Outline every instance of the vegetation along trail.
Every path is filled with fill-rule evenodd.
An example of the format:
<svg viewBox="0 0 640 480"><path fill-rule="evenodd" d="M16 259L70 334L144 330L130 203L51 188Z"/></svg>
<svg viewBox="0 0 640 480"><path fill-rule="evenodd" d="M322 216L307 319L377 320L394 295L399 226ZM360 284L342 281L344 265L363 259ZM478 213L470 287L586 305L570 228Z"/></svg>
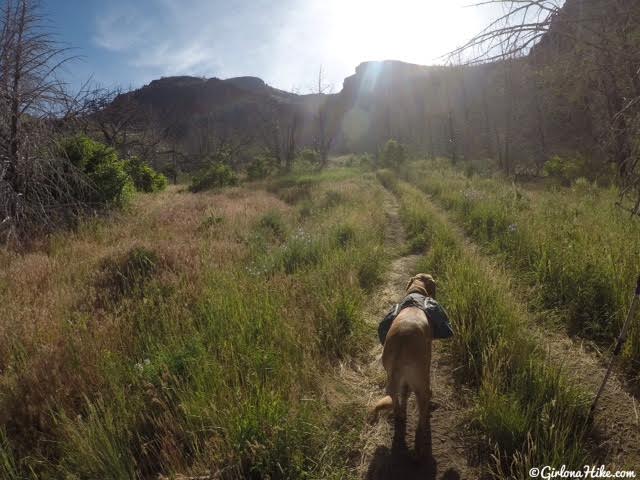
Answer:
<svg viewBox="0 0 640 480"><path fill-rule="evenodd" d="M637 446L640 442L640 421L637 408L637 400L626 388L623 380L614 375L609 381L594 415L592 433L592 450L610 465L622 467L632 467L640 464L640 452ZM595 395L605 374L606 366L586 345L584 341L574 341L565 334L545 323L539 323L540 312L526 312L527 321L523 326L534 343L542 347L549 362L565 373L568 381L588 394L590 400ZM430 201L433 215L441 222L458 238L466 251L480 262L485 262L506 279L509 291L504 293L513 296L514 301L522 305L524 310L529 309L528 300L522 286L509 270L500 266L496 259L488 256L467 236L458 224L450 220L450 216Z"/></svg>
<svg viewBox="0 0 640 480"><path fill-rule="evenodd" d="M401 202L401 216L407 229L408 243L414 248L429 245L427 253L419 262L417 270L433 272L440 283L440 299L449 311L457 332L450 346L456 365L456 380L473 388L469 421L473 430L481 435L492 452L493 462L485 460L496 477L528 478L528 469L537 465L561 464L577 466L599 462L609 466L633 468L638 465L637 439L638 435L633 399L625 395L617 381L611 385L593 423L587 421L588 407L603 373L594 358L573 345L566 337L550 335L537 327L513 283L510 273L466 240L458 228L420 191L399 180L390 172L383 172L380 179L396 192Z"/></svg>
<svg viewBox="0 0 640 480"><path fill-rule="evenodd" d="M386 267L383 247L384 213L366 207L382 203L384 192L373 175L352 169L337 169L317 174L282 177L266 182L196 194L177 187L136 198L129 211L82 225L75 231L60 233L26 254L4 249L0 255L0 294L4 311L0 319L0 478L11 480L30 478L102 478L129 479L197 477L224 478L351 478L350 452L358 447L358 437L351 434L364 418L364 410L329 409L319 388L333 364L361 353L372 340L364 331L361 312Z"/></svg>

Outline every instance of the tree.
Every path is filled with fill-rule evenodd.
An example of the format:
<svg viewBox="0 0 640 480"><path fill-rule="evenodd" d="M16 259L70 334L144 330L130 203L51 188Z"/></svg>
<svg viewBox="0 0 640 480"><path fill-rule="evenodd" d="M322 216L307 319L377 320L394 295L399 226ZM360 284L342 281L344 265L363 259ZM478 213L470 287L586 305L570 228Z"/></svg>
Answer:
<svg viewBox="0 0 640 480"><path fill-rule="evenodd" d="M198 167L206 167L217 163L225 164L234 169L238 168L239 158L253 141L253 135L244 128L238 126L222 114L215 112L210 112L194 120L190 125L189 141L192 151L197 157Z"/></svg>
<svg viewBox="0 0 640 480"><path fill-rule="evenodd" d="M271 100L261 107L259 111L260 123L259 129L263 147L266 152L267 156L273 159L282 170L289 171L292 169L297 150L301 113L296 105L280 104L275 100Z"/></svg>
<svg viewBox="0 0 640 480"><path fill-rule="evenodd" d="M70 59L67 49L60 47L44 27L44 19L39 12L39 4L32 0L6 0L0 15L0 238L21 240L34 230L46 230L79 211L81 206L77 199L77 191L85 187L82 175L65 159L56 157L53 147L56 121L66 116L66 110L75 103L55 74L58 69Z"/></svg>
<svg viewBox="0 0 640 480"><path fill-rule="evenodd" d="M166 121L167 118L172 118L171 111L163 112L164 121L161 121L151 108L141 105L130 92L124 92L119 88L113 89L97 88L92 90L85 96L83 108L84 131L98 130L105 144L113 148L124 158L135 156L155 166L154 162L165 142L172 142L175 151L175 133L178 127Z"/></svg>
<svg viewBox="0 0 640 480"><path fill-rule="evenodd" d="M627 208L640 214L640 148L636 139L640 131L640 53L637 48L637 40L640 35L640 3L631 0L510 0L487 0L478 5L504 5L504 13L450 55L455 57L464 56L467 64L508 61L512 66L517 58L527 55L527 60L534 68L528 79L533 86L535 134L537 138L537 150L543 155L548 155L548 141L538 97L545 95L540 84L551 78L560 87L551 93L556 96L556 103L568 107L568 116L574 121L577 117L584 125L583 134L595 139L596 145L616 167L621 188L621 203L628 199ZM511 83L508 77L504 79L507 84ZM564 136L570 136L564 128Z"/></svg>
<svg viewBox="0 0 640 480"><path fill-rule="evenodd" d="M464 44L449 54L452 59L465 59L465 64L487 63L519 56L525 54L549 32L552 26L559 21L563 0L486 0L476 5L504 5L504 13Z"/></svg>
<svg viewBox="0 0 640 480"><path fill-rule="evenodd" d="M318 152L320 156L321 168L327 167L329 154L335 135L335 131L330 123L331 120L329 115L330 109L327 100L327 95L330 91L331 87L324 83L323 70L321 66L318 73L317 86L313 93L318 97L317 102L318 102L316 115L315 119L316 123L316 129L315 148Z"/></svg>

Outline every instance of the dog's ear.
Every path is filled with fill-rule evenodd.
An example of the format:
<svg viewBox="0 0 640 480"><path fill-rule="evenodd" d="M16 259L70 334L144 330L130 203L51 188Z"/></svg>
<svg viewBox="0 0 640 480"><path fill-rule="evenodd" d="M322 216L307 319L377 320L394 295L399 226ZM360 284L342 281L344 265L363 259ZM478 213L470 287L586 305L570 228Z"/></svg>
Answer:
<svg viewBox="0 0 640 480"><path fill-rule="evenodd" d="M437 284L435 280L431 275L427 274L420 274L420 279L423 283L425 287L425 289L429 296L435 298L436 292L436 286Z"/></svg>
<svg viewBox="0 0 640 480"><path fill-rule="evenodd" d="M410 287L416 278L415 276L410 278L406 286L405 290L409 290Z"/></svg>

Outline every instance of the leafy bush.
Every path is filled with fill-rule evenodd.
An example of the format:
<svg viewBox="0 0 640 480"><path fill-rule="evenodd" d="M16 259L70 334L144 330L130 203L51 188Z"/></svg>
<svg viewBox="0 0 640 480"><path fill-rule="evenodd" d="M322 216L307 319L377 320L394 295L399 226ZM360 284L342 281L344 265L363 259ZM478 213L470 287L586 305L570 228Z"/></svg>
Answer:
<svg viewBox="0 0 640 480"><path fill-rule="evenodd" d="M325 194L322 203L322 207L326 208L330 208L335 207L341 204L345 203L346 200L344 195L341 192L333 190L328 190Z"/></svg>
<svg viewBox="0 0 640 480"><path fill-rule="evenodd" d="M555 155L546 162L543 167L545 174L560 181L561 185L570 186L577 178L587 176L586 162L582 156L568 157L562 157L558 155Z"/></svg>
<svg viewBox="0 0 640 480"><path fill-rule="evenodd" d="M247 168L247 175L249 180L256 180L263 179L269 176L273 169L273 160L265 156L256 156Z"/></svg>
<svg viewBox="0 0 640 480"><path fill-rule="evenodd" d="M133 157L125 162L125 169L126 171L132 179L136 190L149 193L164 190L168 183L167 179L164 175L159 173L136 157Z"/></svg>
<svg viewBox="0 0 640 480"><path fill-rule="evenodd" d="M314 164L318 163L320 158L320 154L315 150L306 148L308 149L301 150L299 157L302 161L305 161Z"/></svg>
<svg viewBox="0 0 640 480"><path fill-rule="evenodd" d="M349 338L353 333L361 319L359 307L356 295L347 288L342 291L340 295L328 302L325 306L327 313L326 317L319 326L319 345L322 350L329 352L336 358L342 358L346 349L346 344Z"/></svg>
<svg viewBox="0 0 640 480"><path fill-rule="evenodd" d="M234 171L229 166L219 163L212 165L206 170L193 178L190 188L191 192L198 192L228 186L238 185L238 178Z"/></svg>
<svg viewBox="0 0 640 480"><path fill-rule="evenodd" d="M123 206L129 201L135 190L132 180L125 170L122 162L118 161L113 163L102 163L97 165L94 171L87 175L96 189L94 192L89 194L91 201L95 203L106 204L114 206Z"/></svg>
<svg viewBox="0 0 640 480"><path fill-rule="evenodd" d="M298 172L311 172L316 170L320 166L321 160L320 155L317 151L312 149L306 148L301 151L296 159L295 158L294 169Z"/></svg>
<svg viewBox="0 0 640 480"><path fill-rule="evenodd" d="M385 145L381 153L381 158L380 158L382 166L390 168L397 168L406 162L407 158L407 150L405 146L395 140L391 139Z"/></svg>
<svg viewBox="0 0 640 480"><path fill-rule="evenodd" d="M583 177L578 177L575 181L572 186L572 190L580 195L598 195L599 191L597 184L591 182L587 179Z"/></svg>
<svg viewBox="0 0 640 480"><path fill-rule="evenodd" d="M385 264L383 255L367 255L362 258L358 271L358 281L361 288L369 292L373 290L374 287L381 283L382 279L384 278Z"/></svg>
<svg viewBox="0 0 640 480"><path fill-rule="evenodd" d="M260 219L259 224L261 228L279 240L284 240L287 232L287 227L280 213L276 209L268 212Z"/></svg>
<svg viewBox="0 0 640 480"><path fill-rule="evenodd" d="M373 159L369 153L365 153L363 154L353 154L348 157L344 163L345 167L359 167L368 168L372 167L373 163Z"/></svg>
<svg viewBox="0 0 640 480"><path fill-rule="evenodd" d="M356 232L352 225L346 224L339 224L335 229L334 235L337 243L341 248L345 248L354 241L356 236Z"/></svg>
<svg viewBox="0 0 640 480"><path fill-rule="evenodd" d="M224 217L215 214L211 214L205 218L199 227L198 231L202 232L210 229L221 224L225 221Z"/></svg>
<svg viewBox="0 0 640 480"><path fill-rule="evenodd" d="M389 170L386 169L382 170L376 171L376 175L381 184L387 189L397 194L398 188L398 180L395 174Z"/></svg>
<svg viewBox="0 0 640 480"><path fill-rule="evenodd" d="M288 274L294 273L306 267L318 264L321 260L322 256L322 248L320 242L312 238L311 235L301 230L299 231L287 242L276 256L275 263L280 266L282 270Z"/></svg>
<svg viewBox="0 0 640 480"><path fill-rule="evenodd" d="M60 145L61 154L69 159L71 163L86 175L91 188L84 192L78 192L78 196L83 200L95 204L105 204L117 206L121 206L127 203L134 191L133 181L125 168L125 163L120 161L115 150L107 146L82 135L78 135L64 140Z"/></svg>
<svg viewBox="0 0 640 480"><path fill-rule="evenodd" d="M177 183L178 176L179 172L178 168L176 166L172 164L168 164L161 168L161 170L162 174L173 182L174 184Z"/></svg>

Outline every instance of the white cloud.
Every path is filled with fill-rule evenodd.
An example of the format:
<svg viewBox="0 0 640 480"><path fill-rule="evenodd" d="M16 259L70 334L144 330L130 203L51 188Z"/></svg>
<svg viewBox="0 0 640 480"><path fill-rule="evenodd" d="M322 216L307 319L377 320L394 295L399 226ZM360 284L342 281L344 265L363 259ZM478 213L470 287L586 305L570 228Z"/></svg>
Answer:
<svg viewBox="0 0 640 480"><path fill-rule="evenodd" d="M116 51L125 52L133 48L137 48L144 40L147 34L152 31L153 25L151 21L145 19L143 15L134 8L129 6L123 6L122 8L106 12L100 15L96 21L96 33L92 39L97 45L110 51Z"/></svg>

